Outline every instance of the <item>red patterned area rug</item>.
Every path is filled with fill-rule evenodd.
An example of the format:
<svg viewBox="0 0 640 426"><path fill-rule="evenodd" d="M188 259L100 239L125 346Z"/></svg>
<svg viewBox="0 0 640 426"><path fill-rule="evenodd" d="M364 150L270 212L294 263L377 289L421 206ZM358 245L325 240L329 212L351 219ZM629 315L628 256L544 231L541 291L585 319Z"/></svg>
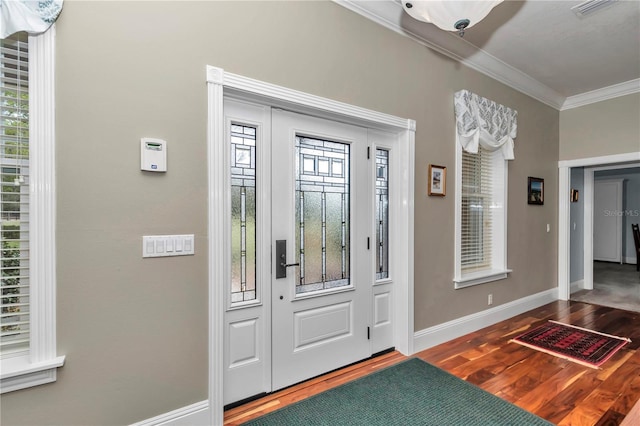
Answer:
<svg viewBox="0 0 640 426"><path fill-rule="evenodd" d="M510 341L547 353L594 368L598 368L626 344L630 342L630 339L610 335L550 320L548 323L526 332Z"/></svg>

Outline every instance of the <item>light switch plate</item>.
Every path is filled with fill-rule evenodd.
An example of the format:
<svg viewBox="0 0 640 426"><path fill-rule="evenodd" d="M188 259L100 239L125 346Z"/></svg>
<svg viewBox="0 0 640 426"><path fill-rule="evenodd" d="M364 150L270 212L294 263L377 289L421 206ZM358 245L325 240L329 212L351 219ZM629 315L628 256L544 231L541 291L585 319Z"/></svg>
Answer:
<svg viewBox="0 0 640 426"><path fill-rule="evenodd" d="M143 236L143 258L152 257L160 257L177 256L194 255L195 251L194 234L187 234L183 235L163 235Z"/></svg>

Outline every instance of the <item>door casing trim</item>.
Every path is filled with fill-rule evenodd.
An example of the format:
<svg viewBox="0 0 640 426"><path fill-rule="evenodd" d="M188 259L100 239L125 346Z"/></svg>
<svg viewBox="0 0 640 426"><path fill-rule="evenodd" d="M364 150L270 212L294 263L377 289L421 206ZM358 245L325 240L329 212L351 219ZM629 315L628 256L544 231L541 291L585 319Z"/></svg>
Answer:
<svg viewBox="0 0 640 426"><path fill-rule="evenodd" d="M594 168L612 168L629 163L640 161L640 151L627 153L570 160L562 160L558 162L559 175L558 192L558 296L559 300L570 300L570 204L569 197L571 181L571 168L584 167L585 172L584 191L584 207L585 211L584 230L584 273L585 287L590 280L592 287L593 275L592 215L593 183L593 174Z"/></svg>
<svg viewBox="0 0 640 426"><path fill-rule="evenodd" d="M206 76L208 101L207 124L208 201L208 275L209 305L208 314L209 392L210 424L223 424L224 313L225 301L222 283L229 281L229 255L223 243L228 232L228 190L225 186L226 178L224 167L218 167L220 161L224 161L224 115L223 100L225 95L263 101L271 105L321 117L396 133L398 142L397 154L404 169L396 171L400 182L400 214L394 219L399 235L403 236L393 248L398 260L394 277L396 281L394 311L394 347L402 353L408 355L413 353L414 316L413 297L414 275L414 195L415 121L378 112L226 72L221 68L206 66Z"/></svg>

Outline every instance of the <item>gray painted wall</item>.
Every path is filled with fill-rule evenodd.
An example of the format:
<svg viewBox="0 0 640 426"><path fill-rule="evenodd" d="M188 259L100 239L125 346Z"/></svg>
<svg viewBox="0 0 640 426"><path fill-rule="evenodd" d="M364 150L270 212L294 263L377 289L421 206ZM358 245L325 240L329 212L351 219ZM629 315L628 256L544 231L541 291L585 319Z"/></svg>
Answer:
<svg viewBox="0 0 640 426"><path fill-rule="evenodd" d="M559 156L560 160L570 160L636 152L640 151L640 92L560 112L560 147Z"/></svg>
<svg viewBox="0 0 640 426"><path fill-rule="evenodd" d="M622 255L625 262L632 263L636 263L635 246L631 228L631 224L636 223L640 223L640 167L634 168L599 171L594 173L594 180L615 178L624 179L623 194L623 211L618 213L622 215L623 225L623 238L622 242L623 246Z"/></svg>
<svg viewBox="0 0 640 426"><path fill-rule="evenodd" d="M58 353L68 357L55 383L3 395L0 422L5 425L123 425L149 418L207 399L207 268L206 65L219 66L231 72L417 121L415 168L415 330L419 330L487 309L487 294L492 292L495 307L557 286L557 171L560 112L331 2L66 2L57 26L56 74ZM514 162L509 163L508 224L508 267L513 270L508 279L454 291L454 167L455 163L453 93L465 88L519 111ZM141 259L141 235L195 233L196 256ZM149 176L139 171L139 138L149 136L168 140L168 173ZM429 163L444 165L450 170L446 197L427 197L427 172ZM526 202L527 176L545 178L545 205L533 207Z"/></svg>
<svg viewBox="0 0 640 426"><path fill-rule="evenodd" d="M570 282L572 283L584 279L584 201L583 197L584 189L584 168L580 167L571 169L571 188L579 191L578 201L570 203L570 217L571 221L570 234Z"/></svg>

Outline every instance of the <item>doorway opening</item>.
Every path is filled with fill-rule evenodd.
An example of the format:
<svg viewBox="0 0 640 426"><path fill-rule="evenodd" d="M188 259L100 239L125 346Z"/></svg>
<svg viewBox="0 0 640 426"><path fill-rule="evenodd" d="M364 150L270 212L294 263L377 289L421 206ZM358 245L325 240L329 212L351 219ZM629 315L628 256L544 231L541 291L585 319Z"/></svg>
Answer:
<svg viewBox="0 0 640 426"><path fill-rule="evenodd" d="M635 272L636 258L633 252L634 248L631 224L640 221L640 163L633 161L608 162L605 156L600 162L573 167L569 170L569 182L571 190L571 201L568 208L569 224L569 275L570 291L567 296L572 300L640 312L640 273ZM628 155L628 159L633 159L633 155Z"/></svg>

